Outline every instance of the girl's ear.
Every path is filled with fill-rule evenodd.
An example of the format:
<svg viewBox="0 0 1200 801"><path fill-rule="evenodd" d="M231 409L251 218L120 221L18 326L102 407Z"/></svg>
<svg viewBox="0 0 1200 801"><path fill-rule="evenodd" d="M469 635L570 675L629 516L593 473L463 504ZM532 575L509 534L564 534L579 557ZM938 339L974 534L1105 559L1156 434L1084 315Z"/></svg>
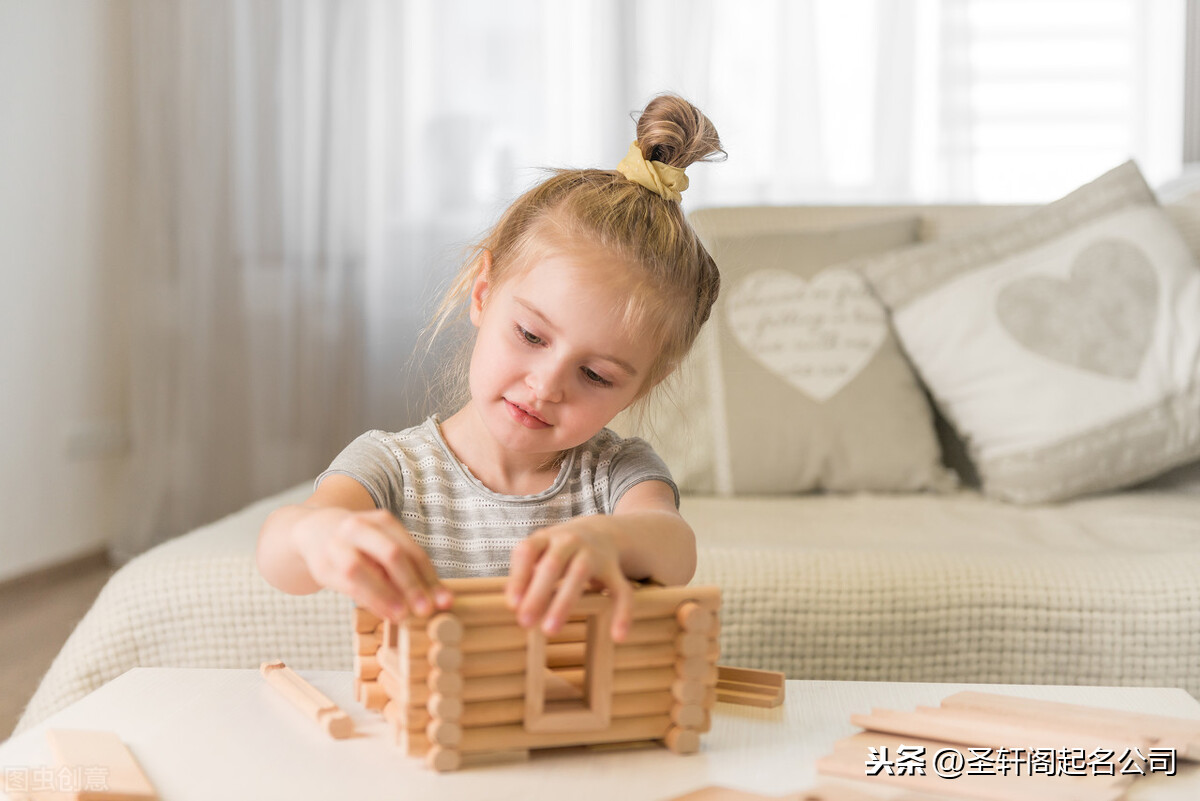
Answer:
<svg viewBox="0 0 1200 801"><path fill-rule="evenodd" d="M478 263L477 272L471 288L469 315L472 324L478 327L482 318L484 303L490 288L490 274L492 266L492 255L490 250L482 249L477 259Z"/></svg>

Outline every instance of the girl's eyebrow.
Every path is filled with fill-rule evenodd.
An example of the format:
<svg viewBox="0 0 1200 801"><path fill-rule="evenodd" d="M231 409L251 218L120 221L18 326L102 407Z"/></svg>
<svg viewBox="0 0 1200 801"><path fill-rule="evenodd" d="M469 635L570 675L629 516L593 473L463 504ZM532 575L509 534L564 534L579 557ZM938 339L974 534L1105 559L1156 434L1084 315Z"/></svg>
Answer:
<svg viewBox="0 0 1200 801"><path fill-rule="evenodd" d="M557 328L546 316L531 303L519 297L514 296L513 300L539 319L539 321L553 333L557 333ZM598 358L611 363L623 371L630 377L637 377L637 369L626 361L617 357L606 354L597 354Z"/></svg>

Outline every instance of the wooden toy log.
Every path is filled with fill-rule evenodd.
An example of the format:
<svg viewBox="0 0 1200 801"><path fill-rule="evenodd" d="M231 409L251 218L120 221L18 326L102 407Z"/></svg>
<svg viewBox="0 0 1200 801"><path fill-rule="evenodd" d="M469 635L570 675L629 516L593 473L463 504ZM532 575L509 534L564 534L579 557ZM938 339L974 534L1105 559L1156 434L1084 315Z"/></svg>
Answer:
<svg viewBox="0 0 1200 801"><path fill-rule="evenodd" d="M359 701L365 708L376 711L382 710L390 699L389 695L381 684L377 680L373 682L363 682L360 688L360 692L358 696Z"/></svg>
<svg viewBox="0 0 1200 801"><path fill-rule="evenodd" d="M465 754L483 751L518 749L531 749L599 743L657 739L663 739L672 723L666 714L612 719L608 728L598 731L582 732L577 736L570 732L527 732L521 725L503 725L491 727L464 728L462 741L458 749Z"/></svg>
<svg viewBox="0 0 1200 801"><path fill-rule="evenodd" d="M330 699L280 661L261 664L260 671L265 679L299 709L315 721L332 737L340 739L352 736L355 731L350 717Z"/></svg>
<svg viewBox="0 0 1200 801"><path fill-rule="evenodd" d="M425 629L425 633L431 643L441 643L445 645L456 645L461 642L463 631L463 625L458 616L447 612L443 612L433 616L429 621Z"/></svg>
<svg viewBox="0 0 1200 801"><path fill-rule="evenodd" d="M683 586L679 587L657 587L638 590L634 596L633 620L641 620L675 615L680 604L690 601L713 613L720 608L720 589L714 586ZM512 622L513 614L502 594L479 593L457 597L451 610L467 627L480 625ZM573 616L593 614L600 604L608 602L607 595L584 595L574 606Z"/></svg>
<svg viewBox="0 0 1200 801"><path fill-rule="evenodd" d="M152 785L129 749L113 731L48 729L46 735L57 765L61 768L84 768L103 772L106 789L101 793L81 792L70 797L83 798L100 798L133 801L154 801L158 796Z"/></svg>
<svg viewBox="0 0 1200 801"><path fill-rule="evenodd" d="M448 697L434 692L429 697L425 707L430 715L446 720L459 721L462 717L465 705L461 697L452 696Z"/></svg>
<svg viewBox="0 0 1200 801"><path fill-rule="evenodd" d="M454 669L453 659L462 658L457 668L465 678L502 675L522 671L526 662L526 650L521 648L488 652L457 652L460 656L444 656L444 648L435 656L430 656L434 651L427 652L425 658L444 661L443 669ZM674 666L676 659L676 648L669 640L657 643L619 644L614 646L613 657L614 669L631 669ZM546 649L546 666L551 668L582 667L587 653L585 642L568 643L548 643ZM427 677L431 664L419 657L410 657L408 664L409 677L416 678ZM710 642L706 653L701 655L702 671L706 671L709 664L715 662L719 655L719 646L714 642ZM385 663L391 657L381 656Z"/></svg>
<svg viewBox="0 0 1200 801"><path fill-rule="evenodd" d="M464 702L494 700L525 697L525 675L523 671L519 673L464 679L460 696ZM613 693L652 691L669 689L678 679L673 668L649 668L617 671L613 673ZM408 705L425 705L430 695L429 688L422 681L396 687L388 686L388 695ZM582 687L583 669L567 670L555 672L559 678L578 687ZM389 672L382 669L380 676L381 681Z"/></svg>
<svg viewBox="0 0 1200 801"><path fill-rule="evenodd" d="M685 632L697 634L707 634L712 628L717 617L711 610L696 602L688 600L678 606L675 615L676 621Z"/></svg>
<svg viewBox="0 0 1200 801"><path fill-rule="evenodd" d="M374 655L378 650L382 641L382 636L378 633L370 633L364 634L355 632L354 637L354 649L356 654L363 655Z"/></svg>
<svg viewBox="0 0 1200 801"><path fill-rule="evenodd" d="M358 678L369 681L374 680L378 675L381 669L380 663L377 656L373 655L368 655L356 654L354 657L354 675Z"/></svg>
<svg viewBox="0 0 1200 801"><path fill-rule="evenodd" d="M382 619L369 611L363 608L355 606L352 613L353 617L353 630L357 633L367 634L375 632L383 623Z"/></svg>
<svg viewBox="0 0 1200 801"><path fill-rule="evenodd" d="M464 627L463 636L459 646L464 654L487 653L523 649L529 630L516 624L495 623ZM630 645L672 642L679 633L679 626L672 616L634 621L625 640L615 645L620 648ZM547 641L550 645L582 642L586 634L586 621L574 621L564 625L556 635L547 635ZM409 654L413 657L424 656L429 646L429 639L423 632L409 632ZM714 628L706 636L710 640L717 638Z"/></svg>
<svg viewBox="0 0 1200 801"><path fill-rule="evenodd" d="M490 701L464 703L461 717L459 721L464 728L522 723L524 716L524 699L516 698ZM612 696L611 718L634 717L670 713L672 707L676 702L664 691L641 693L617 693Z"/></svg>
<svg viewBox="0 0 1200 801"><path fill-rule="evenodd" d="M1200 760L1200 721L1057 702L970 691L965 691L950 696L942 701L942 707L984 711L996 715L1017 716L1050 724L1071 724L1090 729L1098 735L1109 731L1133 734L1138 738L1154 739L1158 748L1175 748L1178 758L1193 761Z"/></svg>
<svg viewBox="0 0 1200 801"><path fill-rule="evenodd" d="M967 708L917 707L916 711L898 711L874 708L871 713L851 715L851 723L867 730L980 747L1083 749L1089 753L1098 749L1139 749L1143 753L1157 742L1138 730L1124 728L1119 730L1102 727L1102 731L1070 721L1040 720Z"/></svg>
<svg viewBox="0 0 1200 801"><path fill-rule="evenodd" d="M927 770L924 776L913 772L892 774L882 771L870 777L871 782L889 788L901 788L916 792L945 793L978 801L1117 801L1123 797L1133 777L1128 775L1051 776L1022 774L1021 776L964 772L953 780L944 779L933 770ZM889 735L877 732L863 732L835 742L833 753L818 760L816 769L820 775L863 780L872 749L887 748L889 755L900 754L900 747L925 748L926 756L935 754L948 745L937 741Z"/></svg>
<svg viewBox="0 0 1200 801"><path fill-rule="evenodd" d="M668 749L677 754L689 754L699 752L700 744L699 733L690 729L672 725L667 732L664 741Z"/></svg>
<svg viewBox="0 0 1200 801"><path fill-rule="evenodd" d="M717 700L723 702L770 708L781 705L784 700L786 683L784 674L780 672L718 665Z"/></svg>

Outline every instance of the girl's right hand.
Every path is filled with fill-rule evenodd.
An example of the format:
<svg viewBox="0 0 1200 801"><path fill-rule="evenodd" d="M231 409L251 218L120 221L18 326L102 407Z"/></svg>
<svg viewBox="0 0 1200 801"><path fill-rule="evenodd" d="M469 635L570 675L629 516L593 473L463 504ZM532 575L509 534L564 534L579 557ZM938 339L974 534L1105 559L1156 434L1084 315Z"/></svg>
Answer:
<svg viewBox="0 0 1200 801"><path fill-rule="evenodd" d="M440 584L437 573L428 556L394 515L386 510L357 511L331 507L311 509L294 530L296 547L313 580L322 586L349 596L359 605L381 618L399 622L411 612L423 616L449 607L453 600L450 591Z"/></svg>

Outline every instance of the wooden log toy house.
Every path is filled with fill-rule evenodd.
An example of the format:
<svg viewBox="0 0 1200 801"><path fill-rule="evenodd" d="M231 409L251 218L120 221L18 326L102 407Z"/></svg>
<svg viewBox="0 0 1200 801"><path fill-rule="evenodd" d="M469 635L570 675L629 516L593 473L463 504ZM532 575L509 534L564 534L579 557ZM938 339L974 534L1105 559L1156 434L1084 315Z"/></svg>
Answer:
<svg viewBox="0 0 1200 801"><path fill-rule="evenodd" d="M525 757L531 749L654 740L679 754L697 751L716 699L720 590L712 586L644 587L634 590L633 623L624 642L614 643L610 636L611 598L597 592L581 596L562 631L552 636L519 626L503 597L504 578L445 580L456 598L451 609L426 617L411 617L399 624L381 620L363 609L355 609L355 695L366 707L383 712L401 746L409 756L422 756L435 771L455 770L465 763Z"/></svg>

